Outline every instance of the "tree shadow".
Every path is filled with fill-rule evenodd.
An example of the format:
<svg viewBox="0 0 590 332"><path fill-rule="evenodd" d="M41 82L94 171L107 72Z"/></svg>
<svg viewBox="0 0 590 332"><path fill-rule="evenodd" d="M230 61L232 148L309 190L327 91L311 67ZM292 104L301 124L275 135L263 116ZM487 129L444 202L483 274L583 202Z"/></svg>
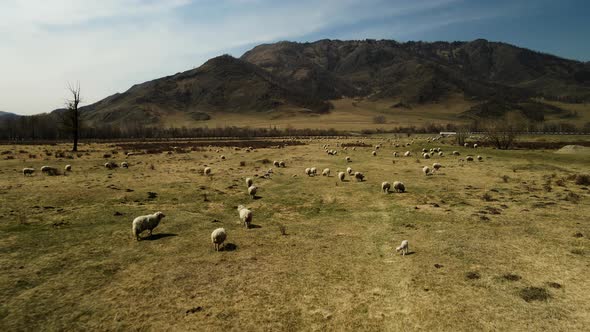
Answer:
<svg viewBox="0 0 590 332"><path fill-rule="evenodd" d="M232 243L225 243L222 248L221 251L229 251L229 252L237 250L237 245L236 245Z"/></svg>
<svg viewBox="0 0 590 332"><path fill-rule="evenodd" d="M150 236L143 238L141 239L151 241L157 240L168 237L173 237L178 236L177 234L169 233L159 233L155 234L151 234Z"/></svg>

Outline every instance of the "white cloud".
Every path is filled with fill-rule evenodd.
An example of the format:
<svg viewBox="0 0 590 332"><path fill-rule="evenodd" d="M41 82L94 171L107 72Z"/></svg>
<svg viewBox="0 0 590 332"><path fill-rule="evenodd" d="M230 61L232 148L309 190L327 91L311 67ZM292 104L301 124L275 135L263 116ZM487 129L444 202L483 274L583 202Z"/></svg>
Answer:
<svg viewBox="0 0 590 332"><path fill-rule="evenodd" d="M447 6L457 0L399 1L371 0L362 1L342 0L313 1L309 0L283 2L264 0L226 0L222 1L194 0L50 0L0 0L0 55L1 90L0 110L28 114L49 111L62 105L67 93L67 82L81 81L83 99L88 103L95 102L113 93L124 91L134 84L195 67L211 57L245 45L279 40L294 39L319 31L361 21L408 15Z"/></svg>

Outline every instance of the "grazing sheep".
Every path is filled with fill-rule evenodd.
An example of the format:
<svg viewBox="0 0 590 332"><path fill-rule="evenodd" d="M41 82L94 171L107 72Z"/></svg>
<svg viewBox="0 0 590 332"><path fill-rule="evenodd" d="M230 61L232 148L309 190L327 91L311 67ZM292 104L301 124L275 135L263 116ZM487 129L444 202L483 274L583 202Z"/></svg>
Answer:
<svg viewBox="0 0 590 332"><path fill-rule="evenodd" d="M476 142L474 145L473 143L473 148L477 148L478 146L478 145Z"/></svg>
<svg viewBox="0 0 590 332"><path fill-rule="evenodd" d="M453 155L458 156L461 154L457 151L453 151L452 154Z"/></svg>
<svg viewBox="0 0 590 332"><path fill-rule="evenodd" d="M64 167L65 171L71 171L72 170L72 166L68 164L69 165L67 165Z"/></svg>
<svg viewBox="0 0 590 332"><path fill-rule="evenodd" d="M431 171L429 167L428 166L424 166L422 170L425 175L427 176L431 174Z"/></svg>
<svg viewBox="0 0 590 332"><path fill-rule="evenodd" d="M464 143L464 147L468 147L470 145L468 143Z"/></svg>
<svg viewBox="0 0 590 332"><path fill-rule="evenodd" d="M384 193L389 193L389 192L391 188L391 184L388 182L384 182L381 184L381 188Z"/></svg>
<svg viewBox="0 0 590 332"><path fill-rule="evenodd" d="M204 170L204 175L208 176L211 175L211 171L212 171L211 167L206 167Z"/></svg>
<svg viewBox="0 0 590 332"><path fill-rule="evenodd" d="M405 186L403 182L398 181L394 181L393 186L394 190L399 193L400 192L405 192Z"/></svg>
<svg viewBox="0 0 590 332"><path fill-rule="evenodd" d="M42 166L41 168L41 172L46 174L49 175L57 175L57 173L58 173L56 168L49 166Z"/></svg>
<svg viewBox="0 0 590 332"><path fill-rule="evenodd" d="M322 176L328 176L329 178L330 174L330 170L329 168L325 168L322 172Z"/></svg>
<svg viewBox="0 0 590 332"><path fill-rule="evenodd" d="M211 240L215 250L219 251L221 246L224 242L227 237L226 229L222 228L217 228L212 232L211 236Z"/></svg>
<svg viewBox="0 0 590 332"><path fill-rule="evenodd" d="M24 176L31 175L34 173L35 169L33 168L23 168L23 170L22 171Z"/></svg>
<svg viewBox="0 0 590 332"><path fill-rule="evenodd" d="M479 161L483 161L483 157L479 155L476 157L478 160Z"/></svg>
<svg viewBox="0 0 590 332"><path fill-rule="evenodd" d="M348 156L346 158L345 156L345 160L348 162L351 162L351 158Z"/></svg>
<svg viewBox="0 0 590 332"><path fill-rule="evenodd" d="M365 177L363 173L359 172L355 172L354 175L355 179L360 182L362 182L363 181Z"/></svg>
<svg viewBox="0 0 590 332"><path fill-rule="evenodd" d="M466 161L474 161L474 158L471 156L466 156Z"/></svg>
<svg viewBox="0 0 590 332"><path fill-rule="evenodd" d="M279 167L283 167L284 169L285 165L285 162L284 161L280 161L279 163Z"/></svg>
<svg viewBox="0 0 590 332"><path fill-rule="evenodd" d="M134 219L132 223L132 233L134 237L135 235L136 240L140 240L140 235L143 231L148 230L151 237L153 229L157 227L161 220L165 215L161 212L156 212L156 213L149 215L140 216Z"/></svg>
<svg viewBox="0 0 590 332"><path fill-rule="evenodd" d="M221 160L225 160L227 158L223 155L221 155L220 158Z"/></svg>
<svg viewBox="0 0 590 332"><path fill-rule="evenodd" d="M409 151L407 151L404 153L404 157L410 157L411 156L411 152Z"/></svg>
<svg viewBox="0 0 590 332"><path fill-rule="evenodd" d="M433 167L435 171L437 171L443 166L439 163L433 163Z"/></svg>
<svg viewBox="0 0 590 332"><path fill-rule="evenodd" d="M247 177L245 181L246 181L247 187L248 187L252 186L253 182L252 178Z"/></svg>
<svg viewBox="0 0 590 332"><path fill-rule="evenodd" d="M423 153L423 158L426 159L430 159L430 155L427 153Z"/></svg>
<svg viewBox="0 0 590 332"><path fill-rule="evenodd" d="M248 186L248 194L254 199L256 197L257 187L253 185L252 184L249 188Z"/></svg>
<svg viewBox="0 0 590 332"><path fill-rule="evenodd" d="M280 167L280 165L279 161L275 161L277 160L273 161L273 166L278 167L276 168Z"/></svg>
<svg viewBox="0 0 590 332"><path fill-rule="evenodd" d="M345 173L343 172L339 172L338 174L338 178L341 179L339 180L343 182L345 178Z"/></svg>
<svg viewBox="0 0 590 332"><path fill-rule="evenodd" d="M346 170L346 172L350 175L352 175L353 171L351 167L348 167Z"/></svg>
<svg viewBox="0 0 590 332"><path fill-rule="evenodd" d="M402 256L406 256L404 255L408 254L409 248L409 244L408 240L403 240L400 245L400 246L396 248L396 252L402 251L401 252Z"/></svg>
<svg viewBox="0 0 590 332"><path fill-rule="evenodd" d="M372 156L376 156L377 154L377 152L376 151L372 151Z"/></svg>
<svg viewBox="0 0 590 332"><path fill-rule="evenodd" d="M309 176L312 176L311 168L306 168L305 170L305 174Z"/></svg>
<svg viewBox="0 0 590 332"><path fill-rule="evenodd" d="M393 156L396 157L398 157L399 156L398 152L393 152Z"/></svg>
<svg viewBox="0 0 590 332"><path fill-rule="evenodd" d="M129 166L127 162L122 162L121 165L122 168L128 168Z"/></svg>
<svg viewBox="0 0 590 332"><path fill-rule="evenodd" d="M423 154L428 152L429 151L425 148L422 149Z"/></svg>
<svg viewBox="0 0 590 332"><path fill-rule="evenodd" d="M445 156L444 155L444 153L442 152L438 152L438 155L441 157Z"/></svg>
<svg viewBox="0 0 590 332"><path fill-rule="evenodd" d="M246 228L249 228L252 221L253 215L251 210L247 208L240 204L237 208L241 222L243 223Z"/></svg>
<svg viewBox="0 0 590 332"><path fill-rule="evenodd" d="M313 175L314 176L318 175L317 174L317 169L314 167L313 166L310 170L310 171Z"/></svg>
<svg viewBox="0 0 590 332"><path fill-rule="evenodd" d="M356 147L352 147L352 150L355 151L356 149Z"/></svg>

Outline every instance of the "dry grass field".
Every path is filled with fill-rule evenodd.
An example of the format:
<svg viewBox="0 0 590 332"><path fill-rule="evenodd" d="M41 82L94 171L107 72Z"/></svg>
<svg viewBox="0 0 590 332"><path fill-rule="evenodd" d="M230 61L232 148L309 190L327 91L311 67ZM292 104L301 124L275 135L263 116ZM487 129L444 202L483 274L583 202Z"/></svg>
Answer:
<svg viewBox="0 0 590 332"><path fill-rule="evenodd" d="M301 139L302 144L277 148L284 140L277 140L248 152L231 147L192 147L190 142L148 145L83 144L79 155L55 155L70 145L0 145L0 293L0 331L72 330L145 331L510 331L584 331L590 326L590 212L588 168L590 155L582 153L557 153L553 150L502 150L456 147L444 142L427 142L424 137L397 138L392 135L360 139L371 146L345 150L335 144L356 142L359 138L323 140ZM133 218L158 211L166 215L151 237L137 242L130 233ZM229 232L224 251L214 252L209 234L220 226ZM249 206L254 212L253 228L246 229L238 223L236 205ZM338 181L336 174L349 166L366 174L366 181ZM404 181L407 192L385 194L380 191L381 181ZM44 164L61 169L71 163L72 172L55 176L43 175L39 169ZM422 148L441 147L446 155L426 160L419 158ZM257 200L248 197L244 178L252 176L259 189ZM330 168L333 175L309 177L304 174L305 167ZM425 176L420 169L437 161L444 167L432 176ZM394 250L404 238L410 241L410 254L402 257ZM105 169L105 161L129 161L129 169ZM411 150L414 156L393 158L392 152ZM321 146L327 144L340 152L335 156L327 155ZM35 176L22 176L22 167L35 167ZM468 155L482 155L483 161L461 162ZM273 168L272 160L285 160L287 168ZM212 177L201 175L204 166L212 167ZM372 146L383 143L376 156L371 156ZM260 178L269 167L275 171L270 178ZM411 146L394 147L415 140ZM125 151L137 153L126 158ZM462 155L451 156L453 149Z"/></svg>

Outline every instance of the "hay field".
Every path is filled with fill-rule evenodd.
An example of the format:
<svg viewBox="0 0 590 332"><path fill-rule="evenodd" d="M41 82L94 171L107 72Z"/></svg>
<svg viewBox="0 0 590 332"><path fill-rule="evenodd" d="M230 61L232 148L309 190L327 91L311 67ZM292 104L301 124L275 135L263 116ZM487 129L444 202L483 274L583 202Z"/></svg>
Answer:
<svg viewBox="0 0 590 332"><path fill-rule="evenodd" d="M82 144L80 156L57 155L70 146L0 146L0 265L0 329L4 331L42 330L225 331L394 331L434 330L439 331L584 331L590 324L590 209L587 156L536 150L499 151L488 148L470 149L414 137L382 137L300 141L305 144L276 148L283 140L262 144L251 152L229 146L207 148L177 143L122 147L115 144ZM133 217L158 211L167 214L152 236L138 242L130 236ZM209 234L219 226L227 229L226 251L214 252ZM253 228L246 229L238 223L237 204L245 204L254 211ZM336 173L349 167L366 174L366 181L337 181ZM386 194L380 192L381 181L404 181L407 192ZM42 164L61 168L71 163L73 172L56 176L40 174ZM331 169L332 177L307 177L302 171L312 166ZM418 157L422 148L441 147L446 155L425 160ZM244 178L252 177L259 188L258 199L248 197ZM271 179L259 178L274 160L285 160L287 168L273 168ZM424 176L421 167L439 161L444 167L433 176ZM393 250L404 239L409 240L411 254L403 257ZM106 169L103 165L107 161L129 161L129 169ZM359 139L369 146L343 151L336 143L355 143ZM483 156L482 162L460 162L467 154ZM340 152L335 156L327 155L321 146L327 144ZM394 158L392 152L411 150L414 156ZM22 167L36 167L34 176L24 177ZM124 157L125 150L140 153L146 149L153 153ZM200 174L205 165L213 168L211 178ZM371 154L374 144L383 143L375 158ZM394 147L415 140L409 147ZM453 149L462 155L451 156Z"/></svg>

